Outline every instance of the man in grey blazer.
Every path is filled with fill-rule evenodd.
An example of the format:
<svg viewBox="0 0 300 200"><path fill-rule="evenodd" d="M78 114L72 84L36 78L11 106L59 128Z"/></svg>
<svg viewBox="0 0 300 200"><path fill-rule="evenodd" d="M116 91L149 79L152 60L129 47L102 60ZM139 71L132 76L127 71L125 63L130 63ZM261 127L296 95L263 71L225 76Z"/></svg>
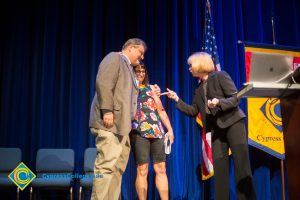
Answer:
<svg viewBox="0 0 300 200"><path fill-rule="evenodd" d="M129 135L131 128L131 120L135 117L137 106L138 87L137 80L133 72L132 65L137 65L144 58L144 54L147 49L145 42L137 38L131 38L123 46L121 52L111 52L101 61L96 78L96 92L91 106L89 127L91 131L96 137L97 154L94 167L94 174L101 177L94 178L93 185L92 195L91 199L96 200L110 199L109 200L119 199L121 188L122 175L126 167L130 152L130 146Z"/></svg>

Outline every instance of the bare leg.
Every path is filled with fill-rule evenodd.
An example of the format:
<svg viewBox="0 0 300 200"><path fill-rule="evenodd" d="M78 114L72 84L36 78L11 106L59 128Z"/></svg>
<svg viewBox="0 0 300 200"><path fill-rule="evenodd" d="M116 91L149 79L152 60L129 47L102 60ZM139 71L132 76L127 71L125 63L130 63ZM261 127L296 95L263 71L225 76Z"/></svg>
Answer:
<svg viewBox="0 0 300 200"><path fill-rule="evenodd" d="M148 185L147 181L148 171L148 163L143 164L139 165L138 164L137 170L137 174L135 186L136 186L136 190L138 195L139 200L146 200L147 198L147 193Z"/></svg>
<svg viewBox="0 0 300 200"><path fill-rule="evenodd" d="M156 175L155 180L156 186L158 190L161 200L168 200L169 198L168 181L168 179L166 173L166 163L164 162L159 162L161 163L156 163L154 164L154 168Z"/></svg>

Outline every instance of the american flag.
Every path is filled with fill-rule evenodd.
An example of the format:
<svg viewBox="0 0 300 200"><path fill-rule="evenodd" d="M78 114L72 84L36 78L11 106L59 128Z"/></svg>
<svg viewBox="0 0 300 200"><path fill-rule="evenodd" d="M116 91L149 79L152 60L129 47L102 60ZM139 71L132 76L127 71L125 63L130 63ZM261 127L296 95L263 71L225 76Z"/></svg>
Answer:
<svg viewBox="0 0 300 200"><path fill-rule="evenodd" d="M205 12L205 23L204 32L203 45L202 49L206 52L212 56L212 60L214 61L216 69L216 71L220 71L221 69L220 65L218 52L215 35L214 30L214 25L212 20L211 9L211 5L209 1L209 0L206 1Z"/></svg>
<svg viewBox="0 0 300 200"><path fill-rule="evenodd" d="M214 27L211 14L211 6L209 0L206 1L205 12L205 25L204 30L203 45L202 50L206 52L211 55L215 65L215 69L216 71L220 71L221 70L216 42L216 40L214 32ZM205 133L203 127L202 119L200 113L197 116L196 120L197 124L201 126L202 128L202 132L201 130L202 136L202 177L203 181L208 179L214 175L213 166L212 152L211 145L211 133Z"/></svg>

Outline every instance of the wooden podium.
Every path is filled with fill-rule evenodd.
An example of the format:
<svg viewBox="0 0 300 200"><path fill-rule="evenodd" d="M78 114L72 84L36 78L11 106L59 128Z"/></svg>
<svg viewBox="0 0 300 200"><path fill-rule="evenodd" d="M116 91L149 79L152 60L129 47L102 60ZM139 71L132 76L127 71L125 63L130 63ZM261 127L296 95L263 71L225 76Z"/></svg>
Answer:
<svg viewBox="0 0 300 200"><path fill-rule="evenodd" d="M285 151L285 158L287 178L288 189L289 199L294 200L300 200L300 84L292 84L289 88L287 84L271 83L251 83L246 85L238 93L238 97L280 97L281 106L281 111L283 132Z"/></svg>
<svg viewBox="0 0 300 200"><path fill-rule="evenodd" d="M294 200L299 200L300 198L300 139L300 91L291 95L281 98L281 110L283 129L284 134L285 154L286 167L288 187L289 199Z"/></svg>

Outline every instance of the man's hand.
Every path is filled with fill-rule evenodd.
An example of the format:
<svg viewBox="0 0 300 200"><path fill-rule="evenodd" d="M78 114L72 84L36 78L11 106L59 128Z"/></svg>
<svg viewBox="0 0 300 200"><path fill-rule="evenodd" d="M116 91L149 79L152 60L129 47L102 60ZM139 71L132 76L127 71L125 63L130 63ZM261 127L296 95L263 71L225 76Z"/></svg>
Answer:
<svg viewBox="0 0 300 200"><path fill-rule="evenodd" d="M219 104L219 99L215 98L211 99L213 100L208 100L207 104L209 108L214 108L218 106Z"/></svg>
<svg viewBox="0 0 300 200"><path fill-rule="evenodd" d="M107 112L109 113L105 113L103 117L103 122L105 127L107 128L111 128L113 126L114 122L114 117L112 112Z"/></svg>

